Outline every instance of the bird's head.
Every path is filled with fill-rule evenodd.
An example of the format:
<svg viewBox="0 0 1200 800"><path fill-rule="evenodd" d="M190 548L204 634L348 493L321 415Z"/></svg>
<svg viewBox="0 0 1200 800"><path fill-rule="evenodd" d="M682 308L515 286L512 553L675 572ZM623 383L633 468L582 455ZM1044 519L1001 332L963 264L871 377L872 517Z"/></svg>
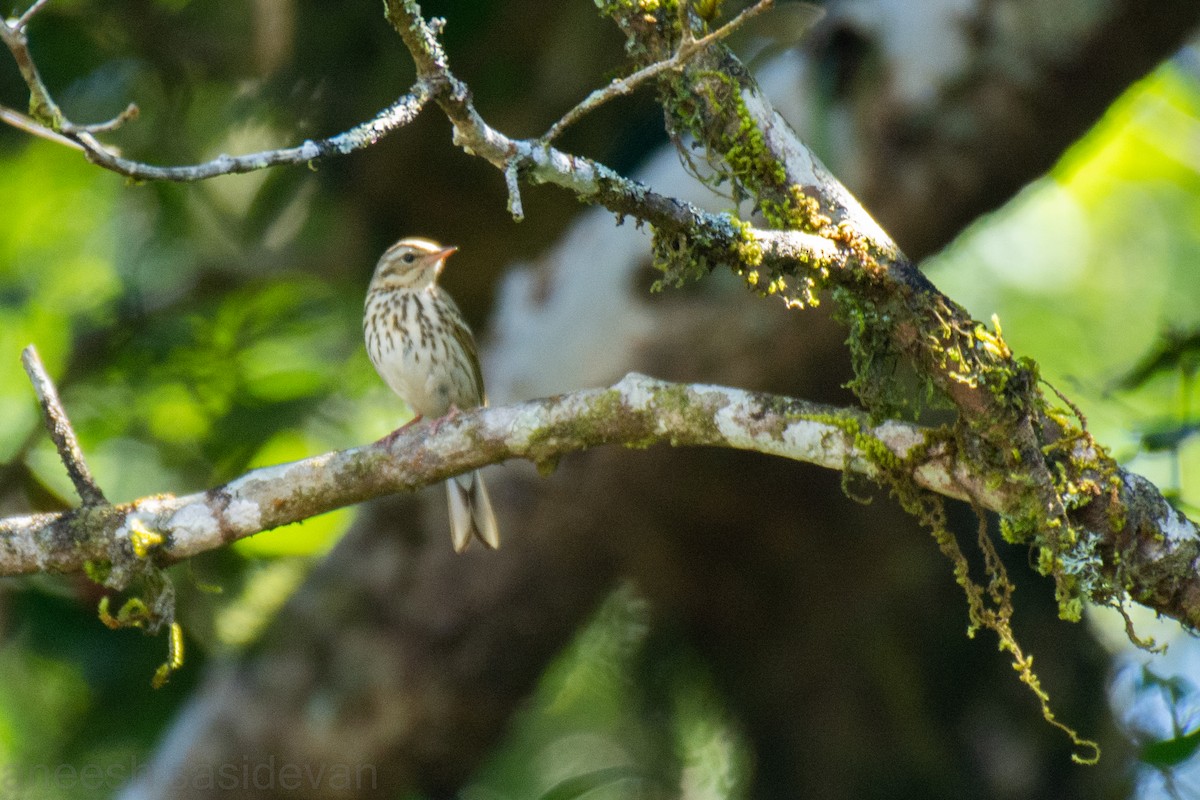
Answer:
<svg viewBox="0 0 1200 800"><path fill-rule="evenodd" d="M410 236L395 243L381 257L376 267L372 280L372 287L424 289L435 283L448 257L458 249L454 246L446 247L431 240Z"/></svg>

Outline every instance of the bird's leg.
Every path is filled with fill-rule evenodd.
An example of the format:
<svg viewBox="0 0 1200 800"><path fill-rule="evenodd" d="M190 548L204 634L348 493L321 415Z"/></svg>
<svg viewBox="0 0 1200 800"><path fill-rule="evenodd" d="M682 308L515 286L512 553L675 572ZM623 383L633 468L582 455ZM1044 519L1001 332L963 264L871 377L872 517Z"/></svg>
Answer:
<svg viewBox="0 0 1200 800"><path fill-rule="evenodd" d="M410 420L378 440L386 446L392 445L398 436L412 426L418 423L423 419L422 415L417 414Z"/></svg>
<svg viewBox="0 0 1200 800"><path fill-rule="evenodd" d="M462 412L455 404L451 404L447 412L442 416L432 421L430 425L430 434L436 434L442 425L458 417Z"/></svg>

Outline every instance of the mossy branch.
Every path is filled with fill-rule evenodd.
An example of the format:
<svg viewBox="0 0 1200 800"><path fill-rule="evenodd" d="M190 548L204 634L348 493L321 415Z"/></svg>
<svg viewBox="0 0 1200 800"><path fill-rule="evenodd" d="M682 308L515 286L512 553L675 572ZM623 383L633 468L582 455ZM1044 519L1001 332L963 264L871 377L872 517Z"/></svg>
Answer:
<svg viewBox="0 0 1200 800"><path fill-rule="evenodd" d="M1120 607L1125 597L1146 598L1145 584L1159 581L1157 549L1166 536L1160 528L1127 535L1128 514L1140 501L1109 454L1092 439L1078 410L1060 394L1066 410L1052 405L1042 392L1035 363L1015 356L1005 343L997 319L989 330L932 285L776 113L751 76L728 50L718 43L688 61L684 68L661 78L660 93L670 133L687 165L692 166L692 151L701 151L711 170L711 178L691 169L703 181L731 187L734 202L750 199L769 228L812 234L834 244L836 256L828 259L766 260L758 244L762 234L742 224L742 247L727 261L755 292L780 295L791 306L814 306L829 289L848 328L856 376L852 386L875 418L921 411L896 376L896 364L906 362L929 387L929 396L956 409L955 448L976 474L1021 483L1012 506L1003 509L1008 539L1035 547L1040 571L1053 577L1061 617L1078 620L1085 599ZM987 566L987 589L970 577L967 562L946 522L940 499L928 499L902 469L884 473L897 497L932 531L966 595L973 625L994 630L1024 681L1040 700L1045 719L1068 733L1077 746L1095 751L1075 758L1094 762L1099 749L1056 720L1010 625L1012 588L981 517L980 548ZM655 60L692 36L696 20L686 0L667 0L658 14L646 14L641 4L607 2L602 7L628 35L627 50L637 58ZM710 240L702 235L661 228L655 234L655 260L669 284L698 277L720 264L709 257ZM1187 581L1195 574L1197 543L1193 535L1177 541L1184 559L1173 579ZM1185 606L1174 615L1195 629L1198 600L1173 593ZM1153 519L1166 524L1184 520L1158 496Z"/></svg>
<svg viewBox="0 0 1200 800"><path fill-rule="evenodd" d="M928 386L932 397L957 410L956 447L975 473L998 483L1020 478L1026 489L1004 510L1010 540L1037 548L1040 568L1054 578L1063 616L1077 619L1082 598L1109 605L1128 596L1195 627L1200 618L1200 598L1180 588L1193 580L1199 544L1177 526L1193 527L1144 481L1127 475L1089 433L1067 399L1052 403L1043 393L1035 362L1014 356L995 319L990 326L977 321L927 280L772 108L747 71L719 44L691 58L682 70L665 75L659 89L677 143L703 153L721 179L754 202L768 228L731 220L735 237L722 236L704 218L685 228L670 220L656 220L655 254L669 284L689 279L726 264L735 270L755 292L780 295L792 305L810 305L829 292L848 326L857 375L854 387L868 408L879 417L917 413L910 392L896 381L896 365L907 363ZM627 48L638 64L671 54L682 34L678 26L700 24L675 2L663 2L659 13L647 15L637 3L607 2L604 7L630 38ZM791 236L804 236L804 247L789 255L784 244ZM1164 562L1163 542L1173 554Z"/></svg>

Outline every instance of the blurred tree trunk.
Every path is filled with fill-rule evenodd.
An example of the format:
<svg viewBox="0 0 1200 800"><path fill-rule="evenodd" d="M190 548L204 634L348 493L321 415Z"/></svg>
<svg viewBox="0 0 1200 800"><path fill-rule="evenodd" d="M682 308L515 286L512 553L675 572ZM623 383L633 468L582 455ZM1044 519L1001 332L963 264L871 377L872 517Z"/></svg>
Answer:
<svg viewBox="0 0 1200 800"><path fill-rule="evenodd" d="M212 674L164 741L155 762L162 782L140 781L125 797L273 796L270 791L235 793L163 787L206 764L241 763L274 754L278 762L373 764L379 787L338 797L453 793L503 734L506 721L551 659L623 574L632 577L662 625L680 628L707 660L756 753L755 797L1095 797L1123 766L1104 712L1104 657L1082 627L1058 622L1048 584L1023 580L1017 626L1062 717L1107 747L1101 767L1084 771L1069 764L1067 742L1046 724L992 643L966 640L966 607L936 546L885 497L866 507L844 497L836 474L744 454L657 448L647 452L609 450L570 457L546 480L520 464L494 469L489 477L506 544L500 551L455 558L449 549L442 490L373 506L303 586L258 647ZM977 4L874 2L837 4L803 50L769 62L761 77L780 106L913 258L926 256L1047 169L1124 88L1178 48L1200 15L1195 3L1055 3ZM632 369L669 379L701 380L847 403L844 335L824 313L787 311L714 277L698 287L651 297L645 235L589 209L534 264L506 276L496 304L486 368L493 403L607 382ZM530 236L542 207L575 205L537 191L522 230L504 223L501 195L494 209L458 208L458 218L430 220L429 232L463 245L463 254L513 252L514 236ZM494 23L521 18L520 45L552 67L559 27L573 28L589 6L543 14L539 3L506 3ZM402 184L429 149L449 146L443 125L417 141L364 168L364 185ZM721 207L684 176L673 153L660 149L638 171L657 190ZM504 37L479 29L459 65L464 78ZM595 76L576 75L572 90L531 75L534 98L583 95ZM455 182L485 174L467 161L459 174L428 176L430 193L452 195ZM546 120L518 118L493 121L522 135ZM572 37L582 63L598 61L584 38ZM1019 574L1027 554L1006 552Z"/></svg>

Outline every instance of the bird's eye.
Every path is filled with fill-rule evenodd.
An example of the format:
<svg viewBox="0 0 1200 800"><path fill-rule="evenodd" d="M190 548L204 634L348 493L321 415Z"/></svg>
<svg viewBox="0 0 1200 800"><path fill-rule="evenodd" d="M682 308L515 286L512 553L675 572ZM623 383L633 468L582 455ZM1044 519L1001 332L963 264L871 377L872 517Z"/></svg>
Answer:
<svg viewBox="0 0 1200 800"><path fill-rule="evenodd" d="M405 263L410 264L415 261L415 255L411 252L406 254L401 258Z"/></svg>

